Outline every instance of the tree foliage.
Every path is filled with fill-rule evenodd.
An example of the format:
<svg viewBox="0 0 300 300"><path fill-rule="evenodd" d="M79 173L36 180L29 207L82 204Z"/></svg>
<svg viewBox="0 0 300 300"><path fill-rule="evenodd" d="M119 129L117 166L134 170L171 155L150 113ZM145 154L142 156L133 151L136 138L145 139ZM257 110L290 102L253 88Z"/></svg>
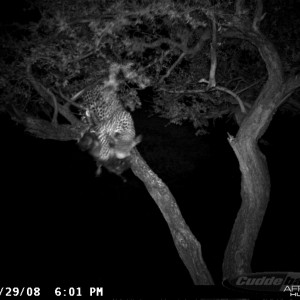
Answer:
<svg viewBox="0 0 300 300"><path fill-rule="evenodd" d="M2 26L1 61L1 74L0 81L2 110L6 104L13 105L15 109L50 121L54 111L53 104L41 97L28 78L28 68L30 64L33 77L44 87L53 93L59 105L65 104L65 100L59 96L60 92L68 98L80 90L106 76L109 64L115 62L131 61L151 79L154 90L153 108L154 112L176 124L181 124L185 121L190 121L199 133L205 133L210 120L230 114L235 115L239 109L238 103L234 97L223 90L213 89L207 90L206 83L200 80L206 78L211 66L210 46L208 42L212 25L212 12L214 13L218 34L216 51L218 59L216 78L217 84L241 96L246 107L250 108L266 79L266 68L255 46L245 39L225 39L222 35L227 29L233 14L234 3L230 1L211 3L207 1L88 1L55 1L30 1L23 8L37 20L23 24L7 24ZM297 35L299 27L275 26L286 20L281 16L280 3L272 7L266 18L270 18L271 26L263 26L269 35L274 38L284 56L284 66L287 72L297 73L299 66L298 43L286 43L286 37L290 42ZM128 106L133 110L139 101L136 91L124 86L121 92L124 100L128 99ZM243 15L254 15L255 1L251 1ZM288 11L296 21L290 0Z"/></svg>

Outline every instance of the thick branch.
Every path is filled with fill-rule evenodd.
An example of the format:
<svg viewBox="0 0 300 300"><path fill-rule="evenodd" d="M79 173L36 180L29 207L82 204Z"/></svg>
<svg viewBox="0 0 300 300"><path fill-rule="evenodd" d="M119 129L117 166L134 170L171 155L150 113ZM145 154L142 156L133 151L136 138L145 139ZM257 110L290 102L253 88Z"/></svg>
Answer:
<svg viewBox="0 0 300 300"><path fill-rule="evenodd" d="M58 125L54 125L50 122L44 120L31 117L25 117L24 123L26 130L35 136L39 138L46 139L50 139L62 141L78 140L81 136L81 132L85 130L86 125L82 124L78 126L63 124Z"/></svg>
<svg viewBox="0 0 300 300"><path fill-rule="evenodd" d="M169 189L167 187L148 166L136 149L132 157L132 170L136 176L142 180L150 194L158 206L164 217L170 229L175 245L180 256L188 270L193 280L194 284L199 285L210 285L214 283L204 261L202 255L201 245L194 236L185 222L182 216L175 200Z"/></svg>
<svg viewBox="0 0 300 300"><path fill-rule="evenodd" d="M227 247L224 258L223 267L223 279L232 278L242 274L251 273L251 261L256 240L262 223L269 199L270 191L270 184L266 158L261 154L259 149L255 140L244 136L243 140L230 137L229 141L238 159L242 176L241 190L242 204L237 216Z"/></svg>
<svg viewBox="0 0 300 300"><path fill-rule="evenodd" d="M271 42L259 31L255 31L250 27L246 27L237 22L234 23L230 24L231 29L226 32L223 36L245 39L255 45L259 51L262 58L265 62L268 74L268 79L263 88L254 105L250 114L243 121L244 124L242 132L247 129L247 135L252 137L257 141L265 131L269 124L273 115L276 111L280 104L283 96L282 91L282 87L284 83L282 67L281 61L275 48ZM261 118L263 113L265 122L257 121ZM251 126L254 124L258 126ZM259 111L255 110L259 108ZM256 115L257 112L260 115Z"/></svg>

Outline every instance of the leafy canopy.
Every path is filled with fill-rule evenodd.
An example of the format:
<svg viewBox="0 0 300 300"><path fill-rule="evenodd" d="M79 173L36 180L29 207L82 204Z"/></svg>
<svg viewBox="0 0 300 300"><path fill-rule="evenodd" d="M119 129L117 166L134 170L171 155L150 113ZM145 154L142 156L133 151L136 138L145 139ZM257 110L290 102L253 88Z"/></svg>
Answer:
<svg viewBox="0 0 300 300"><path fill-rule="evenodd" d="M217 62L216 83L241 96L246 107L250 107L266 79L266 69L255 47L247 41L236 39L222 39L222 31L233 15L234 1L171 1L110 1L88 0L83 1L61 0L50 1L44 0L28 1L24 7L34 21L11 24L2 24L0 74L1 107L12 105L19 111L50 120L54 110L53 105L38 93L29 80L29 64L33 77L47 90L53 92L59 104L64 105L65 101L61 94L69 98L83 88L100 80L107 76L109 67L113 63L133 62L136 69L141 70L151 81L153 92L151 102L154 112L176 124L180 124L184 121L191 121L198 133L203 133L211 120L233 113L240 109L238 102L229 94L217 89L207 90L204 79L208 79L212 61L210 44L213 24L212 11L214 12L218 35L216 52ZM287 44L282 49L286 71L290 71L290 66L299 61L299 43L295 46ZM130 86L123 85L120 89L120 96L131 109L140 104L137 91ZM270 16L272 27L265 28L270 36L276 38L280 47L286 41L277 39L279 30L289 35L296 34L299 30L290 31L279 28L275 33L276 18L272 18L281 6L274 5ZM253 9L255 1L250 1L249 10ZM246 88L252 84L251 89Z"/></svg>

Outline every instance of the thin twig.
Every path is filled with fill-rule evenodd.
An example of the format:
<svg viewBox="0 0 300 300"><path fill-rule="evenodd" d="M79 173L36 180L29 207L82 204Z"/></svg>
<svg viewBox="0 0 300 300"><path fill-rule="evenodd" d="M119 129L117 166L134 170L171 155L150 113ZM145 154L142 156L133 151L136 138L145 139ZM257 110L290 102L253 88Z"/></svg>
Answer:
<svg viewBox="0 0 300 300"><path fill-rule="evenodd" d="M50 89L46 89L46 90L51 98L53 102L53 108L54 110L52 119L52 123L55 125L57 125L58 109L58 105L57 100L55 96L51 91Z"/></svg>
<svg viewBox="0 0 300 300"><path fill-rule="evenodd" d="M256 8L254 17L253 21L252 26L253 29L258 32L259 31L259 27L260 23L263 19L265 15L266 14L262 14L263 10L263 4L262 0L256 0L257 4L256 3Z"/></svg>
<svg viewBox="0 0 300 300"><path fill-rule="evenodd" d="M266 78L267 77L264 77L256 81L247 87L244 88L236 92L236 94L240 94L247 90L256 85Z"/></svg>
<svg viewBox="0 0 300 300"><path fill-rule="evenodd" d="M58 93L61 98L67 102L66 104L75 106L76 107L82 109L83 109L85 108L81 105L75 102L75 101L79 96L73 100L68 98L68 97L64 95L60 89L56 89L58 90L53 90L57 93ZM74 97L78 94L79 93L77 93Z"/></svg>
<svg viewBox="0 0 300 300"><path fill-rule="evenodd" d="M227 93L236 99L240 107L242 113L246 113L246 110L243 102L239 96L237 94L230 90L224 87L218 86L217 86L214 88L220 91L224 91L223 92Z"/></svg>
<svg viewBox="0 0 300 300"><path fill-rule="evenodd" d="M176 66L181 62L183 58L183 57L187 54L183 52L174 63L169 69L165 75L161 77L160 81L159 79L159 84L161 84L165 79L165 78L169 77L169 76Z"/></svg>
<svg viewBox="0 0 300 300"><path fill-rule="evenodd" d="M207 87L209 89L216 86L215 72L216 72L217 65L216 46L217 46L216 39L216 23L215 16L213 11L210 12L210 13L212 24L212 40L210 50L211 60L211 64L209 78L209 83Z"/></svg>

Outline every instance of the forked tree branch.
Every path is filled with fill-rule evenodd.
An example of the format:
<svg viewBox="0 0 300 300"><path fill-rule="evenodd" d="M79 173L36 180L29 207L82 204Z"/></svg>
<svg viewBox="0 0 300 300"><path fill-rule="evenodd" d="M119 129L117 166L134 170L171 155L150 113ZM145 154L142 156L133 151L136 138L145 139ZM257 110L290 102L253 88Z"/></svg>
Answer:
<svg viewBox="0 0 300 300"><path fill-rule="evenodd" d="M221 91L222 91L232 96L238 103L240 107L241 112L245 114L246 114L247 110L246 112L245 106L243 102L239 96L237 94L230 90L224 87L218 86L216 86L215 89Z"/></svg>
<svg viewBox="0 0 300 300"><path fill-rule="evenodd" d="M52 107L54 111L52 121L53 125L57 125L57 120L58 114L60 114L73 125L80 123L80 121L72 114L68 108L63 106L58 103L56 98L54 94L48 89L35 79L32 73L32 67L31 63L27 63L26 70L28 79L34 88L37 92L42 98L44 100Z"/></svg>

